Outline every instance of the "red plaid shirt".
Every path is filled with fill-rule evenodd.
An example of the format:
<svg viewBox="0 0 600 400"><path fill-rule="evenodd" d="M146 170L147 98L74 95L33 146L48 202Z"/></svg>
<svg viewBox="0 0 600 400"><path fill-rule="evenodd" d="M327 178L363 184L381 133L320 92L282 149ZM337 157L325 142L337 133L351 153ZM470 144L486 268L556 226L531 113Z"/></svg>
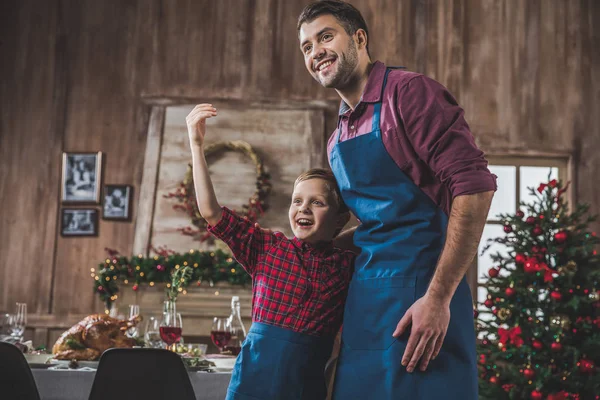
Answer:
<svg viewBox="0 0 600 400"><path fill-rule="evenodd" d="M209 226L209 231L228 245L236 259L253 278L253 293L252 316L253 321L289 329L294 331L318 336L335 335L341 325L348 287L351 278L355 253L332 247L331 243L322 247L315 247L296 238L289 239L281 232L266 233L262 230L254 228L254 223L238 216L227 208L223 206L223 216L215 226Z"/></svg>

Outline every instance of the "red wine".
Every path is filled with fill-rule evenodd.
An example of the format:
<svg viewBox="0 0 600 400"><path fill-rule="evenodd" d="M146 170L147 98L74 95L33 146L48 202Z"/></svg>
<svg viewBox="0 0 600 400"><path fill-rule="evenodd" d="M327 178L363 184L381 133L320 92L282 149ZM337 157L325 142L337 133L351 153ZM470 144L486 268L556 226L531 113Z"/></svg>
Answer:
<svg viewBox="0 0 600 400"><path fill-rule="evenodd" d="M236 356L240 353L241 349L241 346L224 346L223 351L223 353L228 353L229 351L232 355L236 355Z"/></svg>
<svg viewBox="0 0 600 400"><path fill-rule="evenodd" d="M220 349L227 345L231 338L231 332L223 331L211 331L211 338L214 344Z"/></svg>
<svg viewBox="0 0 600 400"><path fill-rule="evenodd" d="M182 332L182 327L176 327L160 326L160 335L162 340L169 346L175 343L180 341L181 336Z"/></svg>

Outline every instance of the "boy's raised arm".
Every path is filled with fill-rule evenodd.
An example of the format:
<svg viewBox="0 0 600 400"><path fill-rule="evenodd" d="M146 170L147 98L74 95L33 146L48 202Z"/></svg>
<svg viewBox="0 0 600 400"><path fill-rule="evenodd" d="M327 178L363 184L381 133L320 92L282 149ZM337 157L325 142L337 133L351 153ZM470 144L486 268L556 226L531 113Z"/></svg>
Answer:
<svg viewBox="0 0 600 400"><path fill-rule="evenodd" d="M198 208L203 218L212 226L216 225L220 221L222 214L221 207L217 200L209 173L204 153L204 139L206 131L206 119L217 115L217 110L210 104L199 104L186 116L186 121L192 155L193 177Z"/></svg>

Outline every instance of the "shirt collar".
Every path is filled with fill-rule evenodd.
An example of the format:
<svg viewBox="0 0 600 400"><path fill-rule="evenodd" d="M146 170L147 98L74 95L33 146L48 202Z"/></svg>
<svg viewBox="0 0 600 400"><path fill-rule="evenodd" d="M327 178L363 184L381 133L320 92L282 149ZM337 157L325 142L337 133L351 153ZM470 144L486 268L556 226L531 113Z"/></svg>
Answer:
<svg viewBox="0 0 600 400"><path fill-rule="evenodd" d="M382 87L386 70L386 65L379 61L375 61L371 70L362 96L360 102L375 103L381 101ZM339 115L343 115L351 110L350 106L341 100L339 111Z"/></svg>
<svg viewBox="0 0 600 400"><path fill-rule="evenodd" d="M294 243L295 247L302 251L309 251L318 255L324 255L330 252L333 248L333 241L318 244L317 246L294 237L292 241Z"/></svg>

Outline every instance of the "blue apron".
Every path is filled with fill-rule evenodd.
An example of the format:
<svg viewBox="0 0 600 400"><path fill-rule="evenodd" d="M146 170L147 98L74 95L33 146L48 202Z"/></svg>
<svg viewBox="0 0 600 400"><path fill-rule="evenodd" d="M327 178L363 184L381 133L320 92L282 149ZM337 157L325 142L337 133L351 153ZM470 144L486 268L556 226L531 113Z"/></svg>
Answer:
<svg viewBox="0 0 600 400"><path fill-rule="evenodd" d="M354 243L363 250L357 259L345 309L341 349L336 372L334 400L359 400L415 399L476 400L478 395L475 338L471 293L464 277L460 283L450 304L451 318L446 337L438 357L431 361L425 373L417 370L410 374L400 363L408 340L408 332L397 339L391 336L407 309L426 292L444 243L448 217L396 164L384 147L380 128L381 102L375 103L371 132L339 143L340 127L336 133L336 144L331 153L331 165L346 204L361 222L354 235ZM386 85L389 68L384 79L382 92Z"/></svg>
<svg viewBox="0 0 600 400"><path fill-rule="evenodd" d="M235 364L228 390L226 400L324 400L327 394L324 373L326 363L332 351L333 338L316 337L261 323L253 322Z"/></svg>

